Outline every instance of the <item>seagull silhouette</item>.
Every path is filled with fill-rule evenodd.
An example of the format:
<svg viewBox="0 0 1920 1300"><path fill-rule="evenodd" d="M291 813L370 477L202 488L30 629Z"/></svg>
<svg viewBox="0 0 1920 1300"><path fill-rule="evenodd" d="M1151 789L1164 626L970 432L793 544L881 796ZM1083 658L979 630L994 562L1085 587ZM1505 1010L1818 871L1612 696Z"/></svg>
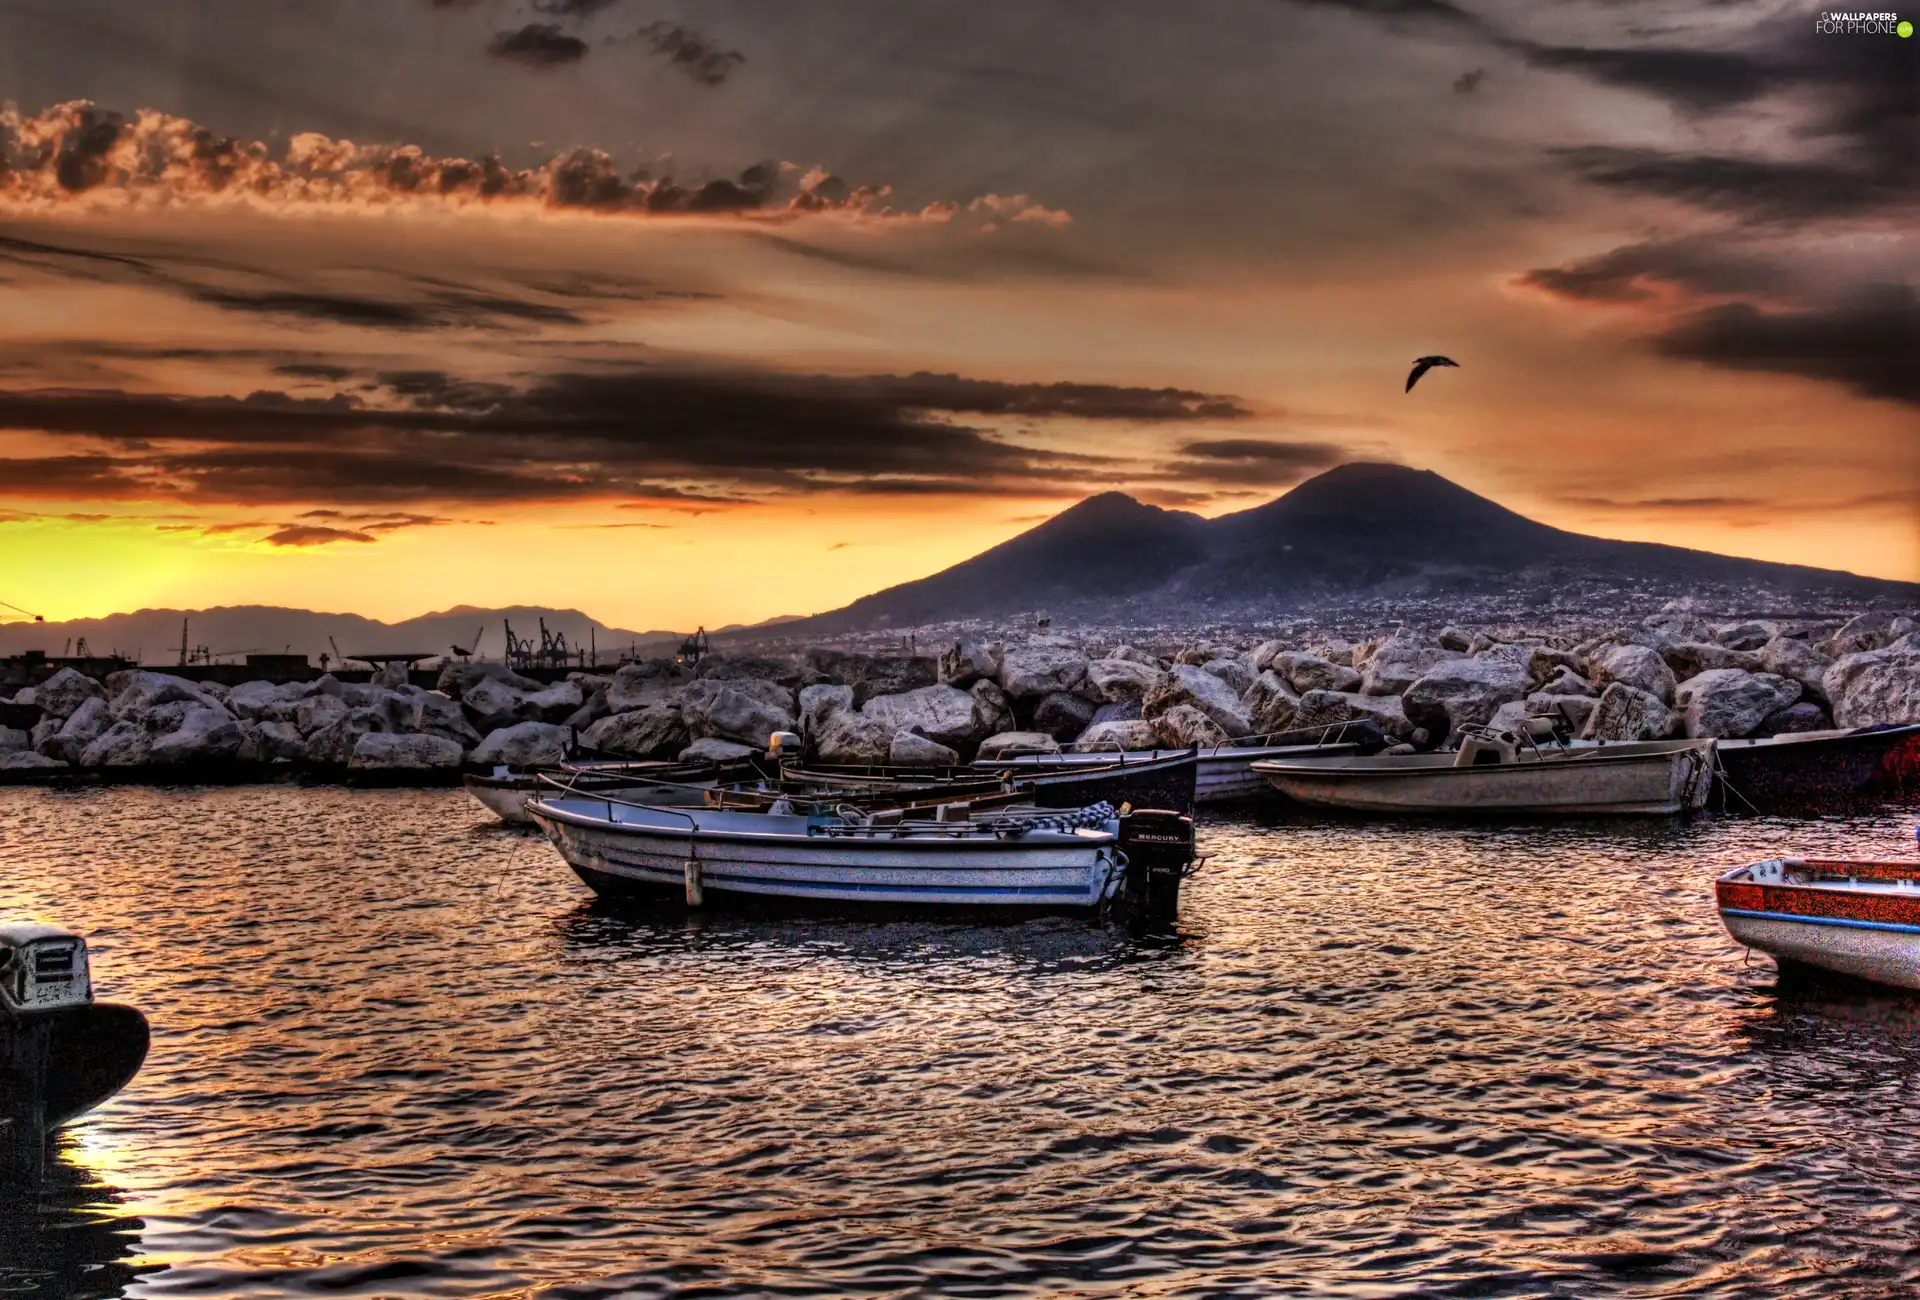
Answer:
<svg viewBox="0 0 1920 1300"><path fill-rule="evenodd" d="M1436 366L1454 367L1458 369L1458 363L1444 356L1435 355L1418 358L1407 380L1405 391L1410 392L1415 383L1430 369Z"/></svg>

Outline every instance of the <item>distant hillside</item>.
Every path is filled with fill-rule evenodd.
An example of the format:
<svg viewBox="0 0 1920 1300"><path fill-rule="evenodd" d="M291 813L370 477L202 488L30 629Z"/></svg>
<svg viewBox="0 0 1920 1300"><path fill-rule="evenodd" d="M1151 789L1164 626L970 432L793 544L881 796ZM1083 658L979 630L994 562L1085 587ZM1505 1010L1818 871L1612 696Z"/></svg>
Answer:
<svg viewBox="0 0 1920 1300"><path fill-rule="evenodd" d="M1920 586L1660 545L1593 538L1537 523L1428 471L1358 462L1327 471L1263 506L1212 520L1144 505L1118 492L1097 496L966 562L780 629L787 634L821 633L995 616L1038 608L1112 623L1299 611L1362 597L1511 598L1514 604L1618 594L1644 602L1710 590L1783 600L1920 598Z"/></svg>
<svg viewBox="0 0 1920 1300"><path fill-rule="evenodd" d="M461 606L390 624L356 615L267 606L234 606L202 610L152 609L60 623L0 625L0 656L36 649L58 656L83 637L94 654L121 652L150 664L178 663L183 619L191 647L205 647L220 659L250 653L297 653L317 661L322 653L334 655L333 642L342 655L389 652L445 655L456 645L498 660L505 646L505 624L511 623L514 636L538 643L542 618L549 632L566 636L570 647L594 645L608 658L636 644L678 643L683 633L658 630L638 632L610 627L578 611L523 606L492 610Z"/></svg>

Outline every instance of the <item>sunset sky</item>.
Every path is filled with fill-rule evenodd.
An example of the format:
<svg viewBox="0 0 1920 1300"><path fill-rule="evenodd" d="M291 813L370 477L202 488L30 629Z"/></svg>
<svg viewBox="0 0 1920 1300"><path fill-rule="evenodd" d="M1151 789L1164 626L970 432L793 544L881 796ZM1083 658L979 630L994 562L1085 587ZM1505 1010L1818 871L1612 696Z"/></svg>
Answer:
<svg viewBox="0 0 1920 1300"><path fill-rule="evenodd" d="M1343 460L1391 460L1434 470L1542 521L1577 530L1920 580L1920 179L1915 172L1920 39L1816 33L1817 5L1443 0L967 0L884 5L843 0L168 0L0 0L0 600L59 620L152 606L276 603L395 619L458 604L575 606L624 627L710 626L822 610L965 558L1100 490L1211 515L1252 506ZM1410 360L1433 351L1461 362L1401 392Z"/></svg>

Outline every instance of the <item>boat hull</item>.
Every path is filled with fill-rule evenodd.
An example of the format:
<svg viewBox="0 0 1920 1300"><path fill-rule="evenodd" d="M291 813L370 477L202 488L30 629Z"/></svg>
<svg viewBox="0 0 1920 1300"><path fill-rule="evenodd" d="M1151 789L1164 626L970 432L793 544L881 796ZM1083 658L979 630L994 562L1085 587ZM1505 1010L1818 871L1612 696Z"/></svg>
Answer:
<svg viewBox="0 0 1920 1300"><path fill-rule="evenodd" d="M541 785L536 778L525 776L487 777L468 774L462 781L467 794L507 825L530 826L534 823L526 810L527 801L539 791Z"/></svg>
<svg viewBox="0 0 1920 1300"><path fill-rule="evenodd" d="M842 836L703 832L642 807L624 824L561 805L575 801L534 800L528 810L567 863L588 886L603 896L689 901L695 880L701 904L786 901L837 906L985 910L1028 915L1096 910L1119 879L1112 833L1043 834L1005 841L991 837L869 839ZM733 814L771 824L804 823L805 819Z"/></svg>
<svg viewBox="0 0 1920 1300"><path fill-rule="evenodd" d="M1920 991L1920 890L1888 891L1818 885L1757 883L1745 867L1716 881L1716 899L1725 929L1737 942L1786 964L1841 975L1895 988ZM1920 862L1907 867L1912 877L1920 878Z"/></svg>
<svg viewBox="0 0 1920 1300"><path fill-rule="evenodd" d="M1709 785L1712 742L1654 748L1630 745L1582 751L1573 757L1458 768L1420 755L1351 760L1262 763L1256 771L1277 789L1297 802L1313 806L1386 814L1523 815L1671 815L1704 807Z"/></svg>
<svg viewBox="0 0 1920 1300"><path fill-rule="evenodd" d="M1920 724L1792 735L1757 740L1722 742L1719 747L1720 769L1712 807L1732 812L1816 812L1848 805L1905 784L1920 748Z"/></svg>
<svg viewBox="0 0 1920 1300"><path fill-rule="evenodd" d="M1360 751L1356 744L1344 743L1308 747L1296 746L1228 747L1200 748L1194 769L1192 801L1194 805L1229 804L1270 795L1271 787L1251 766L1256 761L1299 754L1303 748L1312 748L1325 757L1353 756ZM1086 763L1089 759L1112 758L1126 764L1159 762L1194 751L1156 749L1111 754L1085 753L1022 755L1000 760L981 760L976 767L1013 770L1016 776L1025 772ZM1136 806L1148 806L1135 799Z"/></svg>

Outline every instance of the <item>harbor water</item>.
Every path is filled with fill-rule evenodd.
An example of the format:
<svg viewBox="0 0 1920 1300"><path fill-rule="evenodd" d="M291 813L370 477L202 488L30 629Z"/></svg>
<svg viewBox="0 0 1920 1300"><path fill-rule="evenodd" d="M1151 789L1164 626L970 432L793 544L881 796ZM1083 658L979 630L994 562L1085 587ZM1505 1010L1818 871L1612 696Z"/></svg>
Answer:
<svg viewBox="0 0 1920 1300"><path fill-rule="evenodd" d="M1729 865L1786 852L1903 856L1914 853L1911 805L1845 821L1719 820L1451 825L1236 814L1202 819L1203 870L1185 888L1179 938L1144 942L1068 919L999 926L725 918L647 920L601 910L538 835L501 829L459 792L284 788L0 790L0 915L53 918L89 936L99 997L140 1006L154 1028L149 1062L125 1092L63 1134L45 1187L0 1202L0 1292L31 1296L1398 1296L1896 1296L1920 1284L1920 998L1789 986L1725 937L1712 908L1712 876Z"/></svg>

